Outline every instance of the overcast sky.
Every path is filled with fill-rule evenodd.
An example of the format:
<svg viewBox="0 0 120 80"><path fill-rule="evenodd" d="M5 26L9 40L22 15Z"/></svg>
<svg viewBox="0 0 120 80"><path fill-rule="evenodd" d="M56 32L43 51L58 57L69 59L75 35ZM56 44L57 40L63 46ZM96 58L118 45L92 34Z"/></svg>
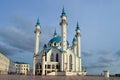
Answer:
<svg viewBox="0 0 120 80"><path fill-rule="evenodd" d="M61 12L62 12L62 8L64 4L64 6L67 17L68 26L67 27L67 38L70 44L71 44L73 38L75 34L75 30L77 22L78 20L81 32L81 37L82 59L82 63L86 69L89 74L101 74L103 70L109 70L111 74L118 73L120 73L120 68L119 70L120 64L120 0L0 0L0 51L14 61L23 61L32 64L34 49L34 40L35 36L34 34L35 26L38 16L40 20L41 29L40 42L40 49L42 49L44 44L49 42L49 40L53 37L53 33L56 27L58 34L62 33L60 32L60 28L61 29L59 25Z"/></svg>

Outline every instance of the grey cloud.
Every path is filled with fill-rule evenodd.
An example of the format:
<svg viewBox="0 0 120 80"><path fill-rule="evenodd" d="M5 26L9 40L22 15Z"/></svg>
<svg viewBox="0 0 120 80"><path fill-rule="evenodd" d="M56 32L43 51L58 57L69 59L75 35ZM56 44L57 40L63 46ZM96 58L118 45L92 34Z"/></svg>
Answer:
<svg viewBox="0 0 120 80"><path fill-rule="evenodd" d="M35 33L34 35L35 25L36 24L35 22L33 26L32 21L33 20L28 20L18 15L19 16L14 16L16 17L12 19L14 19L13 22L13 26L3 27L5 28L0 28L1 32L0 30L0 51L5 54L8 55L13 55L18 53L27 51L33 53L34 53L35 39ZM53 31L53 27L48 26L44 26L44 24L41 29L42 29L42 32L40 36L40 49L42 49L44 44L48 42L48 39L51 39L53 34L52 29Z"/></svg>
<svg viewBox="0 0 120 80"><path fill-rule="evenodd" d="M113 65L105 63L92 63L86 66L87 69L90 69L99 68L97 69L101 68L105 68Z"/></svg>
<svg viewBox="0 0 120 80"><path fill-rule="evenodd" d="M99 58L98 62L101 63L111 63L115 61L114 59L105 57L99 57Z"/></svg>
<svg viewBox="0 0 120 80"><path fill-rule="evenodd" d="M5 43L0 41L0 52L5 55L10 56L14 55L19 51L23 51L19 49L11 46Z"/></svg>
<svg viewBox="0 0 120 80"><path fill-rule="evenodd" d="M95 53L89 52L82 52L82 56L83 55L87 57L87 56L91 56Z"/></svg>
<svg viewBox="0 0 120 80"><path fill-rule="evenodd" d="M7 28L2 30L0 33L1 38L3 38L6 42L8 44L17 48L21 48L19 49L34 51L32 50L33 48L34 41L32 36L30 37L28 36L23 32L14 27L12 27L9 29Z"/></svg>
<svg viewBox="0 0 120 80"><path fill-rule="evenodd" d="M116 55L117 56L119 57L120 55L120 50L119 50L115 53Z"/></svg>
<svg viewBox="0 0 120 80"><path fill-rule="evenodd" d="M113 53L111 51L107 50L100 50L95 53L102 55L107 55Z"/></svg>
<svg viewBox="0 0 120 80"><path fill-rule="evenodd" d="M84 66L88 69L90 69L99 68L97 69L102 68L107 68L113 66L115 66L116 59L110 57L109 59L109 54L106 58L106 56L99 56L101 55L97 56L96 56L97 54L95 54L93 55L97 57L96 58L95 61L92 61L87 64ZM89 59L88 60L90 60L91 59L92 60L91 58ZM86 57L86 56L85 55L85 57Z"/></svg>

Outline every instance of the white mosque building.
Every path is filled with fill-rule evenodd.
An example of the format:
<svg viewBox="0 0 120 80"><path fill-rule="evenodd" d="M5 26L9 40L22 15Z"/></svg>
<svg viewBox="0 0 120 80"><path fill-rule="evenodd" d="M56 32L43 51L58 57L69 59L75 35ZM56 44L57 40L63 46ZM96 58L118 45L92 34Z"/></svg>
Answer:
<svg viewBox="0 0 120 80"><path fill-rule="evenodd" d="M61 27L61 35L58 35L56 31L57 30L55 30L53 37L48 43L49 44L45 44L43 50L39 51L39 46L40 42L38 42L42 40L41 38L40 40L41 31L40 27L41 27L39 22L39 18L35 26L36 27L35 30L35 48L33 58L33 75L86 75L86 71L85 73L82 69L81 52L81 40L79 24L77 22L77 25L75 31L76 31L75 36L73 39L72 44L72 46L70 46L67 40L67 26L68 24L66 20L67 18L66 14L64 10L64 8L63 8L61 16L60 15L61 19L60 25Z"/></svg>

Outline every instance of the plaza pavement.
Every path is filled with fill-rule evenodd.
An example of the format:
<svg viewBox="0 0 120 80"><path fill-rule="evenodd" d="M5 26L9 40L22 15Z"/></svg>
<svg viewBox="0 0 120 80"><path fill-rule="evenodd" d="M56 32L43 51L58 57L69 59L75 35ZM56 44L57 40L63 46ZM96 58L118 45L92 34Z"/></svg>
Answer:
<svg viewBox="0 0 120 80"><path fill-rule="evenodd" d="M120 77L110 77L109 79L107 78L102 77L98 76L31 76L17 75L0 75L0 80L120 80Z"/></svg>

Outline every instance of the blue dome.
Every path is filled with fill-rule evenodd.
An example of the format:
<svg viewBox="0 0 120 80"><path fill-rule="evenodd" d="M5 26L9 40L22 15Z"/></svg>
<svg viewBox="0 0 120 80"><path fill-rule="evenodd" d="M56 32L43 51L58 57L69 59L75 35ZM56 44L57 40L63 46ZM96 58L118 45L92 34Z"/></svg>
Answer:
<svg viewBox="0 0 120 80"><path fill-rule="evenodd" d="M55 43L60 43L62 39L61 36L56 36L52 38L49 42L49 44L52 43L57 42ZM69 42L67 40L67 45L69 45Z"/></svg>
<svg viewBox="0 0 120 80"><path fill-rule="evenodd" d="M53 38L48 42L50 43L57 42L57 43L61 42L61 37L59 36L57 36Z"/></svg>

